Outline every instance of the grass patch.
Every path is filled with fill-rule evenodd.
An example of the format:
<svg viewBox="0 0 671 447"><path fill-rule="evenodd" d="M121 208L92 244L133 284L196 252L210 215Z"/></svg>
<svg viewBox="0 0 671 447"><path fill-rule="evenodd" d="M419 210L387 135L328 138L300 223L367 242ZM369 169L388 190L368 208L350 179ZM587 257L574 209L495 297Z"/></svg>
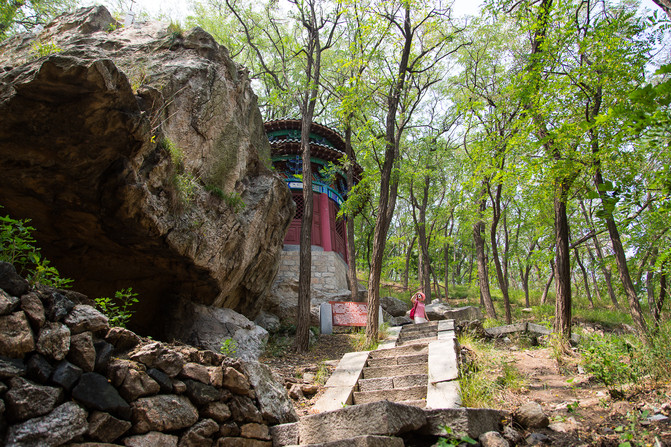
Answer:
<svg viewBox="0 0 671 447"><path fill-rule="evenodd" d="M467 361L462 362L460 368L460 382L462 405L466 407L481 408L499 408L504 406L504 395L506 391L518 391L526 385L526 380L519 372L513 363L506 361L504 354L499 352L490 343L468 336L460 336L459 340L460 344L468 349L470 356Z"/></svg>

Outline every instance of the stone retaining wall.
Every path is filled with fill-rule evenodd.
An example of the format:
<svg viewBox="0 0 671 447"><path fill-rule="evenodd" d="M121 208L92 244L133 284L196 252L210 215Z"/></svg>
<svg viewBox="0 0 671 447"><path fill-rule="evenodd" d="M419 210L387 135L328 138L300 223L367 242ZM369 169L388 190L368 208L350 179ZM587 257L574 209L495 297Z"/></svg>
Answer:
<svg viewBox="0 0 671 447"><path fill-rule="evenodd" d="M347 277L348 269L347 265L337 253L325 251L318 251L312 250L312 276L311 281L312 287L326 293L336 292L348 289ZM292 280L298 281L299 273L299 251L282 251L279 270L274 283L289 282Z"/></svg>
<svg viewBox="0 0 671 447"><path fill-rule="evenodd" d="M268 368L256 362L244 362L207 350L201 350L185 345L169 345L143 338L124 328L109 327L107 317L95 309L86 297L77 293L47 288L33 289L15 273L11 265L0 262L0 444L9 446L72 445L89 442L131 446L251 446L272 446L269 425L294 421L297 417L283 387L275 382Z"/></svg>

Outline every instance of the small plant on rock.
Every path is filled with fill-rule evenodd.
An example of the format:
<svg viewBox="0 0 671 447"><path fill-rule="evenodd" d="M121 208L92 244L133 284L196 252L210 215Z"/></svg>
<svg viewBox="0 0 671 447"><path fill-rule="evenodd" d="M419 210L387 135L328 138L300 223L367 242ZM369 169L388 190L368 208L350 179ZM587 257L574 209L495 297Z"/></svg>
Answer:
<svg viewBox="0 0 671 447"><path fill-rule="evenodd" d="M46 56L62 52L62 50L55 43L51 42L43 42L35 41L32 46L32 52L37 58Z"/></svg>
<svg viewBox="0 0 671 447"><path fill-rule="evenodd" d="M113 327L126 327L126 325L134 313L130 308L139 301L137 297L139 295L129 288L114 292L116 293L114 298L106 297L99 297L94 300L103 313L109 318L109 325Z"/></svg>
<svg viewBox="0 0 671 447"><path fill-rule="evenodd" d="M236 357L238 345L235 339L229 338L223 338L220 348L220 353L228 357Z"/></svg>

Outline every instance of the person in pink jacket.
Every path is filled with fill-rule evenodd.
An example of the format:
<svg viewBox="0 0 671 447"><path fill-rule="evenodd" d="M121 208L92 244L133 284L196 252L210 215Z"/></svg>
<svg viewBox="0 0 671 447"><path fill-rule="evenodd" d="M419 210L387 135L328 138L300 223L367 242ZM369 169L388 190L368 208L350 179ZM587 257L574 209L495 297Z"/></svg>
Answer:
<svg viewBox="0 0 671 447"><path fill-rule="evenodd" d="M414 323L424 323L429 321L426 313L425 306L425 295L420 290L412 296L411 301L414 304L410 313L410 317L414 320Z"/></svg>

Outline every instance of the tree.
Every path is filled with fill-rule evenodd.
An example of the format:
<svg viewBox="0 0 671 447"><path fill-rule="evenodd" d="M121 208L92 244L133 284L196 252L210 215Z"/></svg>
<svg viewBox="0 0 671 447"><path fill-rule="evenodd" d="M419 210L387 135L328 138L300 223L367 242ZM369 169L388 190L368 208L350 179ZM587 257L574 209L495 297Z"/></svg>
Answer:
<svg viewBox="0 0 671 447"><path fill-rule="evenodd" d="M73 7L77 4L77 0L5 0L0 6L0 41L13 33L24 31L31 31L41 25L45 25L57 15Z"/></svg>

